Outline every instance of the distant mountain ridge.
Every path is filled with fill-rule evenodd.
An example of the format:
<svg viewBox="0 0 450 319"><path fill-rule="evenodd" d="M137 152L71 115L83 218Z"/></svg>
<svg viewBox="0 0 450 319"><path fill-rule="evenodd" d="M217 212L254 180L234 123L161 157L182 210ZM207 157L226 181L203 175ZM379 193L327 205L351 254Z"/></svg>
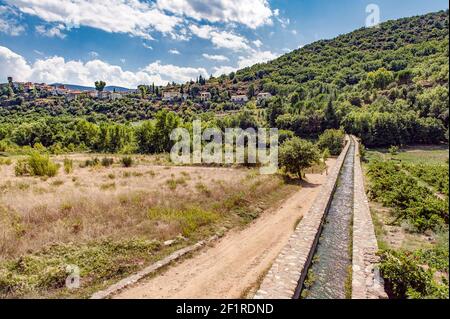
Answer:
<svg viewBox="0 0 450 319"><path fill-rule="evenodd" d="M95 87L91 87L78 85L67 84L59 83L53 83L52 86L63 85L68 89L72 90L85 91L91 91L95 90ZM104 89L104 91L109 91L111 92L115 90L117 92L131 91L132 89L127 88L123 87L115 86L106 86Z"/></svg>

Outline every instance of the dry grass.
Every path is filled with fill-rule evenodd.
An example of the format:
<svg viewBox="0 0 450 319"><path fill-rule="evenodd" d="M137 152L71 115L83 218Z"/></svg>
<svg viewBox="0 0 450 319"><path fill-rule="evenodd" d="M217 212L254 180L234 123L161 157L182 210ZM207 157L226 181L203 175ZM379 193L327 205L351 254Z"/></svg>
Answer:
<svg viewBox="0 0 450 319"><path fill-rule="evenodd" d="M80 168L78 164L90 158L84 155L70 157L74 162L74 171L66 175L61 168L57 177L45 179L34 177L15 177L13 166L0 166L0 274L2 265L26 256L39 255L53 245L73 245L87 249L83 245L103 247L102 241L107 240L117 243L137 239L152 242L160 242L182 236L187 238L186 244L206 237L224 228L230 228L247 223L257 216L260 212L274 203L274 196L284 197L299 187L286 184L278 176L262 176L251 170L243 169L163 166L153 165L153 158L139 157L132 168L122 168L119 163L109 167L90 167ZM63 158L57 158L56 162L62 163ZM0 276L0 295L2 285Z"/></svg>

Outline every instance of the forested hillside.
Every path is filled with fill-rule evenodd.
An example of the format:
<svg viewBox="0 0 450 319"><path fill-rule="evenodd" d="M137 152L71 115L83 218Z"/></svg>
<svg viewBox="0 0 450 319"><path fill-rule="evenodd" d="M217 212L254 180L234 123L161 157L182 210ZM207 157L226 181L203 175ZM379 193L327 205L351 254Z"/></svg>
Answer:
<svg viewBox="0 0 450 319"><path fill-rule="evenodd" d="M346 132L358 135L366 146L385 146L416 143L440 143L448 141L448 79L449 75L448 26L448 10L421 16L386 22L375 28L364 28L331 40L319 41L292 52L266 64L259 64L228 75L199 81L138 92L116 101L101 101L88 98L71 101L54 98L25 99L21 97L4 98L0 107L0 150L17 146L33 146L37 143L58 150L86 149L100 151L137 151L142 152L167 151L170 143L161 144L161 134L178 125L188 126L187 122L200 115L207 126L226 127L230 125L242 127L261 126L278 127L284 136L296 135L306 138L315 138L326 129L343 127ZM188 93L188 99L168 103L161 100L161 90L177 90ZM243 105L230 103L230 95L245 92L251 101ZM255 96L261 92L269 92L274 96L270 99L257 104ZM210 101L201 101L198 94L202 91L210 91Z"/></svg>
<svg viewBox="0 0 450 319"><path fill-rule="evenodd" d="M238 72L236 76L240 81L254 81L259 89L290 98L268 109L271 122L280 128L292 130L300 135L314 134L328 127L343 125L347 132L360 136L366 145L387 145L416 142L433 143L444 140L444 135L448 128L448 77L449 73L448 38L448 12L439 12L416 17L386 22L378 28L361 29L332 40L317 42L283 56L267 64L257 65Z"/></svg>

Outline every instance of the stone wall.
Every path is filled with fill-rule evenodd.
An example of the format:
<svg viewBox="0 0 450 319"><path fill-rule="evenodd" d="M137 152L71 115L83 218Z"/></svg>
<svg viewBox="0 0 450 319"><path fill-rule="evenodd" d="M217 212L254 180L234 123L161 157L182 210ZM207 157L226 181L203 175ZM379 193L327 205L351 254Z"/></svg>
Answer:
<svg viewBox="0 0 450 319"><path fill-rule="evenodd" d="M353 227L352 276L352 299L373 299L386 298L383 281L375 264L379 261L376 253L378 250L378 246L370 211L368 200L365 192L363 174L361 166L358 140L352 137L355 141L354 182L354 204Z"/></svg>
<svg viewBox="0 0 450 319"><path fill-rule="evenodd" d="M291 236L288 242L274 262L271 268L263 280L261 285L254 298L257 299L285 299L298 298L315 250L320 236L321 230L336 184L342 166L350 144L348 135L346 138L346 145L337 160L327 179L326 183L322 185L319 194L308 212L303 218Z"/></svg>

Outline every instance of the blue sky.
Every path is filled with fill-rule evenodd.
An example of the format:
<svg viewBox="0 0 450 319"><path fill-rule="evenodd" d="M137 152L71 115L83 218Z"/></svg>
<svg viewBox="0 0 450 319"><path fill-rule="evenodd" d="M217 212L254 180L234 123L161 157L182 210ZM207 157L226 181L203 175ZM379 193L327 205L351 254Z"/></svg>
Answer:
<svg viewBox="0 0 450 319"><path fill-rule="evenodd" d="M367 15L366 6L371 3L379 5L381 21L448 9L448 1L444 0L341 0L337 1L325 0L208 0L103 0L0 0L0 81L10 74L18 80L28 80L51 83L56 82L90 85L96 80L103 79L109 84L133 87L140 83L165 84L169 81L183 82L200 75L228 73L236 69L272 59L284 53L320 39L328 39L364 26Z"/></svg>

